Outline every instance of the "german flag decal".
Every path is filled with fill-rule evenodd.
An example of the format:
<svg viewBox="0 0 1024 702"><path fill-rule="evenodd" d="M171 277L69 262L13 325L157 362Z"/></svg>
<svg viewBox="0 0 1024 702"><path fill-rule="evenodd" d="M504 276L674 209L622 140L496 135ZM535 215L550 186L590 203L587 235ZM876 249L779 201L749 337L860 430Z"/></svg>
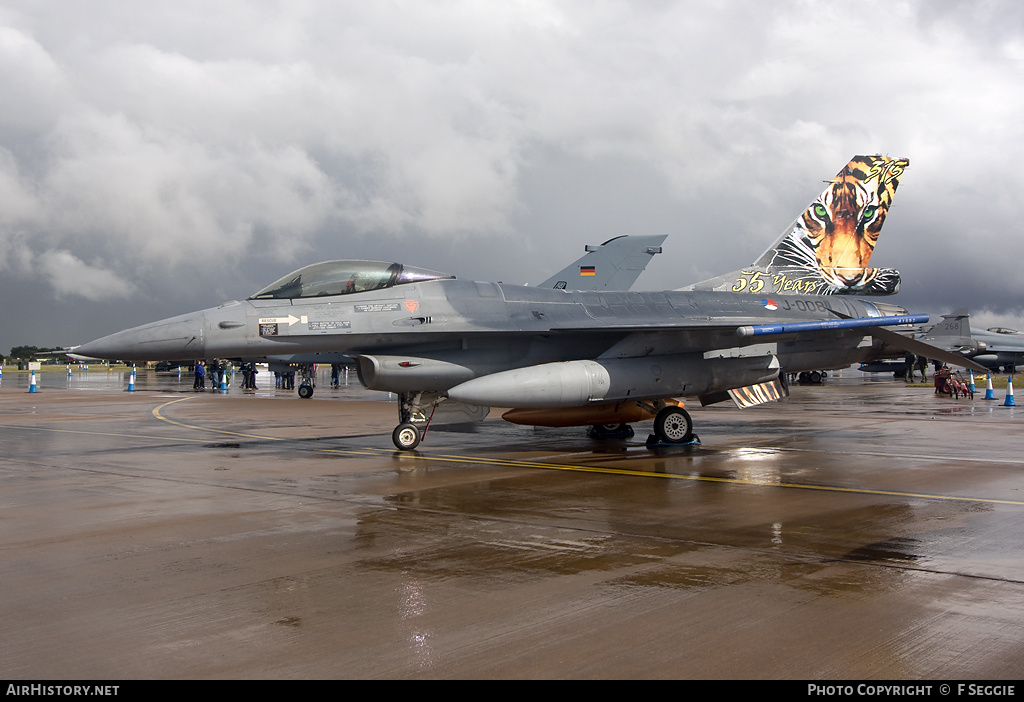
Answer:
<svg viewBox="0 0 1024 702"><path fill-rule="evenodd" d="M593 266L580 266L580 276L596 276L596 268Z"/></svg>

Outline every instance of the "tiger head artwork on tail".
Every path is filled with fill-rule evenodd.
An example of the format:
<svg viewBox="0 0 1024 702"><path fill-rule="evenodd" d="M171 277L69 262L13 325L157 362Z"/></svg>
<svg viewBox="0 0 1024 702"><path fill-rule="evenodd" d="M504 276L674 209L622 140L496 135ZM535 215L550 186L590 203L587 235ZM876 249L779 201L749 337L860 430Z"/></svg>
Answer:
<svg viewBox="0 0 1024 702"><path fill-rule="evenodd" d="M780 239L750 266L737 272L702 282L684 289L763 293L888 295L898 291L900 284L899 272L890 268L870 268L869 263L903 171L909 166L909 159L871 155L853 157L833 179L822 193L784 233Z"/></svg>

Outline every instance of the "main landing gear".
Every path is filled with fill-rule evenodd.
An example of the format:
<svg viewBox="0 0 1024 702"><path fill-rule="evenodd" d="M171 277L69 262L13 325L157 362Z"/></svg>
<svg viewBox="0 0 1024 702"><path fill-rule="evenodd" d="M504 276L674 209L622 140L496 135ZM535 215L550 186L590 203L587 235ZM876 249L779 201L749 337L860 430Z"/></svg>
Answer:
<svg viewBox="0 0 1024 702"><path fill-rule="evenodd" d="M648 445L661 444L691 444L699 441L693 431L693 423L689 414L680 406L659 401L655 403L636 403L649 415L654 414L654 432L647 441ZM628 423L593 425L588 432L590 437L596 439L627 439L634 436L633 430Z"/></svg>
<svg viewBox="0 0 1024 702"><path fill-rule="evenodd" d="M677 406L666 406L657 413L654 423L655 436L663 443L674 444L684 444L692 442L694 438L692 419L686 411Z"/></svg>
<svg viewBox="0 0 1024 702"><path fill-rule="evenodd" d="M626 423L614 423L610 424L600 424L592 425L588 433L591 438L599 440L606 439L628 439L633 437L635 433L632 427Z"/></svg>
<svg viewBox="0 0 1024 702"><path fill-rule="evenodd" d="M438 394L417 392L399 394L399 424L392 433L392 440L396 448L403 451L414 450L419 444L427 431L435 407L445 399ZM654 422L654 433L647 443L680 445L694 443L697 439L693 431L693 423L689 414L679 406L667 405L657 411ZM635 434L629 423L611 423L591 426L589 434L594 439L630 438ZM654 413L655 405L648 411Z"/></svg>

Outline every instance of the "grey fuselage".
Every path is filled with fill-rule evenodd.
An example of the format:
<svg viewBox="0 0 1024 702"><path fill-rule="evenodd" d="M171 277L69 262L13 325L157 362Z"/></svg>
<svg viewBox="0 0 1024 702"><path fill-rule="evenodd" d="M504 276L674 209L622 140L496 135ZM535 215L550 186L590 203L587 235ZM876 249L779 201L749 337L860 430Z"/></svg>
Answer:
<svg viewBox="0 0 1024 702"><path fill-rule="evenodd" d="M506 370L559 361L693 355L697 359L774 355L785 372L841 367L882 357L886 349L859 330L836 330L828 334L787 334L773 337L770 344L736 335L741 325L836 319L832 311L851 317L870 317L905 312L902 308L843 297L780 295L769 300L755 295L691 291L635 292L576 292L444 278L355 293L288 299L247 299L125 330L83 345L78 351L89 356L139 361L214 358L249 359L343 353L358 359L367 387L398 392L443 391L465 380Z"/></svg>
<svg viewBox="0 0 1024 702"><path fill-rule="evenodd" d="M967 352L965 356L989 368L997 369L1001 367L1014 368L1024 362L1024 336L1017 334L1010 334L988 331L972 331L971 336L975 345L975 350Z"/></svg>

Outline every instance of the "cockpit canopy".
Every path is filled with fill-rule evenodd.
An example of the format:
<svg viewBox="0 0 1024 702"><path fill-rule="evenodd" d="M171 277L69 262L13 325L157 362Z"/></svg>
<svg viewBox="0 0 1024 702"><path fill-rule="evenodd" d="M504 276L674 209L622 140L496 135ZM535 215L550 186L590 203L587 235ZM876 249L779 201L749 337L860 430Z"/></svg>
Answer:
<svg viewBox="0 0 1024 702"><path fill-rule="evenodd" d="M444 279L454 279L452 275L396 263L354 260L339 260L317 263L301 268L287 275L253 295L248 299L291 299L356 293L389 288L397 285Z"/></svg>

